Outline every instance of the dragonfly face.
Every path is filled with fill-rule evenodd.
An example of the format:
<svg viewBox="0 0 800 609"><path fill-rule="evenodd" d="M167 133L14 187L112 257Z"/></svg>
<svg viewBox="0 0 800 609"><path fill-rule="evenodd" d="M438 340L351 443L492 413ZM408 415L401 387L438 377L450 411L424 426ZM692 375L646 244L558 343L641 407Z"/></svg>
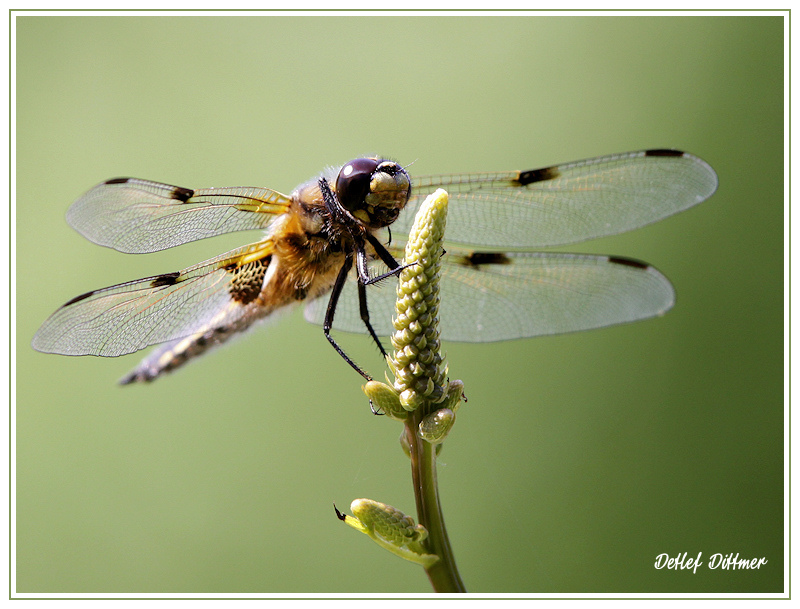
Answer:
<svg viewBox="0 0 800 609"><path fill-rule="evenodd" d="M69 355L118 356L161 343L123 382L150 381L289 305L304 303L306 319L322 325L330 342L353 367L366 376L330 337L330 329L370 333L374 340L390 334L395 290L368 288L369 284L396 271L413 217L425 196L440 187L450 192L440 309L443 340L484 342L590 329L664 314L675 301L670 281L649 265L628 258L535 252L534 248L566 244L638 228L688 208L708 198L717 188L717 175L704 161L687 153L670 150L652 150L608 156L534 170L425 176L413 180L399 164L379 158L356 159L298 187L288 196L267 188L235 187L194 190L131 178L109 180L88 191L68 210L67 221L90 241L128 253L152 252L220 234L251 229L265 229L263 239L188 268L88 292L67 302L44 323L32 341L39 351Z"/></svg>
<svg viewBox="0 0 800 609"><path fill-rule="evenodd" d="M411 187L410 179L406 171L394 162L370 158L362 158L351 161L343 166L336 179L335 188L337 197L342 206L372 230L388 226L395 221L406 204L410 195Z"/></svg>

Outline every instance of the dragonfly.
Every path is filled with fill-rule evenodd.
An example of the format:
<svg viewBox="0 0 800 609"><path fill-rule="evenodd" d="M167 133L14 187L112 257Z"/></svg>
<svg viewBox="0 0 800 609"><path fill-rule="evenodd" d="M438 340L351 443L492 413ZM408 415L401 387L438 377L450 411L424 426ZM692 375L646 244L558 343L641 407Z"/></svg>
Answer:
<svg viewBox="0 0 800 609"><path fill-rule="evenodd" d="M687 209L709 198L717 189L717 175L705 161L689 153L670 149L652 149L601 157L531 170L412 176L397 162L377 157L360 158L327 170L287 194L263 187L186 188L135 178L114 178L87 191L67 210L67 222L89 241L127 253L149 253L236 231L263 230L261 239L193 266L87 292L69 300L46 320L33 338L32 347L46 353L115 357L158 345L121 383L152 381L293 305L304 304L305 319L320 326L331 345L364 379L372 378L344 352L330 331L367 333L386 356L380 338L391 335L396 291L385 284L404 267L399 262L416 212L427 195L442 187L450 196L440 288L440 327L442 340L483 343L593 329L662 315L674 305L675 293L670 281L651 265L628 257L536 251L637 229Z"/></svg>

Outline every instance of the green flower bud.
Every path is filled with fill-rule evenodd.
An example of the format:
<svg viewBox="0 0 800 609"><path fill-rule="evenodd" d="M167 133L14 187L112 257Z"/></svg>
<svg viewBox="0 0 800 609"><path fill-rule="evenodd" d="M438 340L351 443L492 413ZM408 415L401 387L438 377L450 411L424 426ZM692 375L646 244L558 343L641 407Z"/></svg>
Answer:
<svg viewBox="0 0 800 609"><path fill-rule="evenodd" d="M428 537L428 532L422 525L416 524L413 519L392 506L368 499L356 499L351 504L351 510L355 516L350 516L343 514L336 509L337 517L353 528L367 535L380 546L405 559L422 565L427 569L438 560L438 556L426 553L422 543Z"/></svg>

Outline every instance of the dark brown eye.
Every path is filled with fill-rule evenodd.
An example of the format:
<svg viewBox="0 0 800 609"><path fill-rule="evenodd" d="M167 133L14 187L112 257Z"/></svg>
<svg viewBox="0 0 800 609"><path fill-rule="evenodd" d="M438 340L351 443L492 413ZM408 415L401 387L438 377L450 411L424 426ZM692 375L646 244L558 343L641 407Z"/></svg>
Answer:
<svg viewBox="0 0 800 609"><path fill-rule="evenodd" d="M336 180L336 193L342 206L351 211L356 211L363 208L365 199L369 193L372 176L379 164L379 160L364 158L360 158L349 162L342 167Z"/></svg>

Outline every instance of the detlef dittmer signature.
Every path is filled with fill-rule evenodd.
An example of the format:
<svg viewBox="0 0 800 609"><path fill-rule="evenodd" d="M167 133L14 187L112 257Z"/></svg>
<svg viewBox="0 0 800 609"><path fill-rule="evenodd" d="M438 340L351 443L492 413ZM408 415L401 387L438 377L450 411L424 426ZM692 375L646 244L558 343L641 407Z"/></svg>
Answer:
<svg viewBox="0 0 800 609"><path fill-rule="evenodd" d="M757 558L740 558L739 553L715 553L708 558L707 569L734 570L759 569L769 561L765 557ZM701 559L703 552L698 552L696 556L689 556L687 551L671 557L666 553L659 554L656 558L654 565L656 569L690 570L694 573L705 564Z"/></svg>

